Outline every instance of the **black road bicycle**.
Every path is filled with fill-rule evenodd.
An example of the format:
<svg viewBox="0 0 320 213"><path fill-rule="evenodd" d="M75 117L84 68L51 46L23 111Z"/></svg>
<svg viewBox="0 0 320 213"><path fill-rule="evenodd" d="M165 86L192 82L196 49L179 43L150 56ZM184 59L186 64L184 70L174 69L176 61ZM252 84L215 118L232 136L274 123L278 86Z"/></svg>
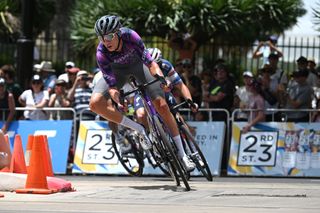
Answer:
<svg viewBox="0 0 320 213"><path fill-rule="evenodd" d="M180 180L182 181L187 191L191 190L185 170L182 164L176 154L177 151L172 138L169 133L169 131L159 115L152 104L150 97L146 93L145 88L150 85L160 80L165 80L158 76L155 80L153 80L145 84L138 84L133 76L131 76L130 81L136 89L134 89L128 92L124 93L123 90L120 90L120 97L123 104L123 98L129 95L134 93L138 93L142 99L146 112L148 124L148 129L152 136L151 140L153 145L152 149L148 151L156 162L155 166L159 166L163 171L167 171L174 180L177 186L180 186ZM138 153L135 157L140 158L138 157L144 156ZM141 169L143 164L143 162L140 162ZM137 160L139 164L140 160ZM132 171L132 169L129 170Z"/></svg>

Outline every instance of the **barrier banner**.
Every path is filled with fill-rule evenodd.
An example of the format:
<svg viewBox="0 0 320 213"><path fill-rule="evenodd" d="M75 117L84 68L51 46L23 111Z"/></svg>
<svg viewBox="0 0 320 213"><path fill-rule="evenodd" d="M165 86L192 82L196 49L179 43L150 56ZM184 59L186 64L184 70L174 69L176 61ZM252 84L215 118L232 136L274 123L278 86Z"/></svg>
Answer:
<svg viewBox="0 0 320 213"><path fill-rule="evenodd" d="M265 123L260 123L250 131L244 134L241 130L247 123L245 122L234 122L233 125L228 170L228 175L261 176L292 176L315 177L320 177L320 125L317 123L279 123L275 122Z"/></svg>
<svg viewBox="0 0 320 213"><path fill-rule="evenodd" d="M11 122L8 132L7 131L11 143L11 147L13 147L14 140L15 134L19 134L21 136L24 152L26 151L26 147L28 140L28 135L46 135L48 139L49 147L51 155L51 159L53 168L53 172L56 174L66 174L67 168L67 161L70 143L72 126L72 120L60 120L56 121L52 120L47 121L43 120L20 120ZM4 124L1 121L0 125Z"/></svg>
<svg viewBox="0 0 320 213"><path fill-rule="evenodd" d="M119 161L112 147L111 132L107 121L81 121L78 136L73 168L72 173L109 174L128 174ZM191 127L195 129L196 133L195 138L207 160L210 168L213 175L220 175L220 165L224 138L225 126L224 122L188 122ZM145 166L143 172L146 175L163 175L162 171L158 168L154 169L145 158ZM199 175L199 171L194 171L191 175Z"/></svg>

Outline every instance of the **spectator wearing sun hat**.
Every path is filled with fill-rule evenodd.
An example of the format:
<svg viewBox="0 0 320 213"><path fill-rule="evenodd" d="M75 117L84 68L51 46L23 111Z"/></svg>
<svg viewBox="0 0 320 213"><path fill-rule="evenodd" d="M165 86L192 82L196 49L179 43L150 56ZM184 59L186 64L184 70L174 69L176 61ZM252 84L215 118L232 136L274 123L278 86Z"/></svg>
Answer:
<svg viewBox="0 0 320 213"><path fill-rule="evenodd" d="M49 94L53 91L55 83L55 81L57 78L55 74L55 69L52 68L52 62L50 61L43 61L39 64L35 64L34 67L35 71L40 75L43 81L45 90L48 90Z"/></svg>

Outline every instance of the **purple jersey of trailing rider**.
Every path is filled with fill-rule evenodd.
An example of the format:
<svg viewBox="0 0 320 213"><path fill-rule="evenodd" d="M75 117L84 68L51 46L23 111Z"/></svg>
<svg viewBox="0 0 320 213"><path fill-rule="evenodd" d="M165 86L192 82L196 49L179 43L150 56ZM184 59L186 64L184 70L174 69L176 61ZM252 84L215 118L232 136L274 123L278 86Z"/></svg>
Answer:
<svg viewBox="0 0 320 213"><path fill-rule="evenodd" d="M141 59L142 63L149 67L150 67L152 60L151 56L147 50L141 38L135 31L128 28L120 28L120 36L122 40L123 44L121 51L117 52L116 51L112 52L108 51L106 47L104 46L102 42L99 43L96 54L97 63L103 74L103 76L108 85L111 87L115 86L116 80L113 72L111 68L111 63L120 64L130 64L136 61L137 57Z"/></svg>

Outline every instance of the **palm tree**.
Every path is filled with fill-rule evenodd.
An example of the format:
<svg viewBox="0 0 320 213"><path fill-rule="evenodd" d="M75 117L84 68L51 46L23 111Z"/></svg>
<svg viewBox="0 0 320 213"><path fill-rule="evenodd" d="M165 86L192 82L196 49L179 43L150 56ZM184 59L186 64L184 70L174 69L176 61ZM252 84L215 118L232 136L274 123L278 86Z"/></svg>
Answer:
<svg viewBox="0 0 320 213"><path fill-rule="evenodd" d="M258 38L262 38L271 33L281 33L292 26L297 22L297 18L303 15L306 11L302 8L302 4L301 0L275 0L271 1L259 0L232 0L228 1L222 0L183 0L177 1L171 0L139 0L133 1L113 0L115 1L104 0L97 2L93 0L78 0L75 7L72 17L72 32L73 38L77 40L76 45L81 53L93 52L97 41L93 31L93 26L96 19L101 16L107 14L116 14L120 16L124 25L132 28L138 31L141 36L155 36L166 38L171 30L190 33L200 46L206 43L211 39L217 41L222 40L229 43L251 43Z"/></svg>
<svg viewBox="0 0 320 213"><path fill-rule="evenodd" d="M320 2L317 2L315 7L313 9L312 7L313 15L313 22L317 27L317 31L319 31L320 33Z"/></svg>

